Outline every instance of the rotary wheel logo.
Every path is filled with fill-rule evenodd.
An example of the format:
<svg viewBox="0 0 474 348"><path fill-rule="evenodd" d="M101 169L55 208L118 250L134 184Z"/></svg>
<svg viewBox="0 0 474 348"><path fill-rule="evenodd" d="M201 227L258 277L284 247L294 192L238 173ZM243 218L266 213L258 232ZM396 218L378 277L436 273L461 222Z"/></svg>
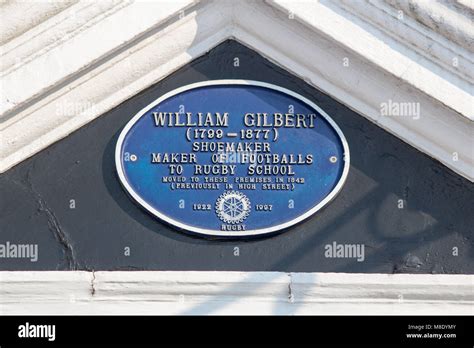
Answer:
<svg viewBox="0 0 474 348"><path fill-rule="evenodd" d="M216 201L216 212L219 218L223 221L229 224L236 224L241 222L245 220L248 216L250 212L250 202L248 198L243 194L237 191L227 191L222 194Z"/></svg>

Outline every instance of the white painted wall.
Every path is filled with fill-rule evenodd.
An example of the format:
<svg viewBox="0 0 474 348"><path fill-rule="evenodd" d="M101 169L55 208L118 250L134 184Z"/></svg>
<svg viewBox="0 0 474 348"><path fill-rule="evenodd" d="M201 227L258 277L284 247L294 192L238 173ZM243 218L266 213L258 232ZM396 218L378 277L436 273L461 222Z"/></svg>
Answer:
<svg viewBox="0 0 474 348"><path fill-rule="evenodd" d="M401 274L395 275L373 274L249 272L156 272L150 271L134 272L51 272L0 272L0 313L5 315L38 314L210 314L230 315L277 314L283 315L306 314L334 315L339 314L364 315L400 315L474 315L474 275L419 275Z"/></svg>

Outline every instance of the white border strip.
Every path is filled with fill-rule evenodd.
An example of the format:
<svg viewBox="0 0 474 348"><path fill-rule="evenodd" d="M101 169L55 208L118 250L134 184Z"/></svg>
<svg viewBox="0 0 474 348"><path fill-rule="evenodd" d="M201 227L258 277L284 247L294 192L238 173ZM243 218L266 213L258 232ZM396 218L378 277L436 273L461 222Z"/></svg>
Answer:
<svg viewBox="0 0 474 348"><path fill-rule="evenodd" d="M171 314L189 315L200 314L235 315L264 314L377 315L474 315L474 275L363 274L321 273L241 272L208 272L180 271L176 272L144 271L122 272L44 271L20 272L0 272L0 315L101 315L105 314L122 315Z"/></svg>
<svg viewBox="0 0 474 348"><path fill-rule="evenodd" d="M118 139L116 146L115 155L116 169L121 182L128 193L141 205L158 218L181 229L197 233L214 236L232 237L233 236L251 236L267 234L279 231L292 226L308 218L334 199L342 188L347 178L350 166L350 155L348 143L338 125L317 105L308 99L288 89L268 83L258 81L229 79L222 79L195 83L180 87L165 94L146 106L135 115L126 125L123 129ZM301 101L320 113L337 133L343 145L343 155L344 165L342 174L333 190L320 202L316 205L296 218L281 224L266 228L242 231L229 231L223 232L219 230L205 229L183 223L172 218L157 210L142 198L129 184L126 178L122 164L122 152L123 142L126 136L134 125L140 118L157 105L171 97L186 91L202 87L219 85L245 85L263 87L283 93Z"/></svg>

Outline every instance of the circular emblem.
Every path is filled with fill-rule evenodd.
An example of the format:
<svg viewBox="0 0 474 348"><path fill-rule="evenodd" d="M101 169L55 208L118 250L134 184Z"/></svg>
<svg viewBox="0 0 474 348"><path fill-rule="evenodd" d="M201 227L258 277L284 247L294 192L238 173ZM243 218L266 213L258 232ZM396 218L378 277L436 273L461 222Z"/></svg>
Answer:
<svg viewBox="0 0 474 348"><path fill-rule="evenodd" d="M241 222L245 220L248 216L250 212L250 201L245 195L240 192L236 191L227 191L222 194L216 201L216 212L219 218L226 223L231 224L236 224Z"/></svg>

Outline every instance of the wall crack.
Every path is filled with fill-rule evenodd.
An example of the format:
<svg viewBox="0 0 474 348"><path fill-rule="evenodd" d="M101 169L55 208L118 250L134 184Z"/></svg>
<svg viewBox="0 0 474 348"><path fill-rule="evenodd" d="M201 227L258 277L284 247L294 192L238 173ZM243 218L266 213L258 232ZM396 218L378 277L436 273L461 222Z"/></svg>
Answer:
<svg viewBox="0 0 474 348"><path fill-rule="evenodd" d="M291 304L292 303L294 302L294 295L292 291L292 274L290 273L288 273L289 278L288 289L288 300Z"/></svg>
<svg viewBox="0 0 474 348"><path fill-rule="evenodd" d="M73 270L78 269L78 264L75 256L75 252L68 236L62 227L57 217L53 211L39 192L35 188L31 179L31 168L27 171L26 179L27 187L32 194L34 195L36 203L39 205L39 211L45 213L48 223L48 228L52 231L55 238L61 246L66 260L68 269Z"/></svg>
<svg viewBox="0 0 474 348"><path fill-rule="evenodd" d="M95 288L95 281L96 279L95 272L94 270L90 271L92 272L91 287L91 295L94 296L96 291Z"/></svg>

